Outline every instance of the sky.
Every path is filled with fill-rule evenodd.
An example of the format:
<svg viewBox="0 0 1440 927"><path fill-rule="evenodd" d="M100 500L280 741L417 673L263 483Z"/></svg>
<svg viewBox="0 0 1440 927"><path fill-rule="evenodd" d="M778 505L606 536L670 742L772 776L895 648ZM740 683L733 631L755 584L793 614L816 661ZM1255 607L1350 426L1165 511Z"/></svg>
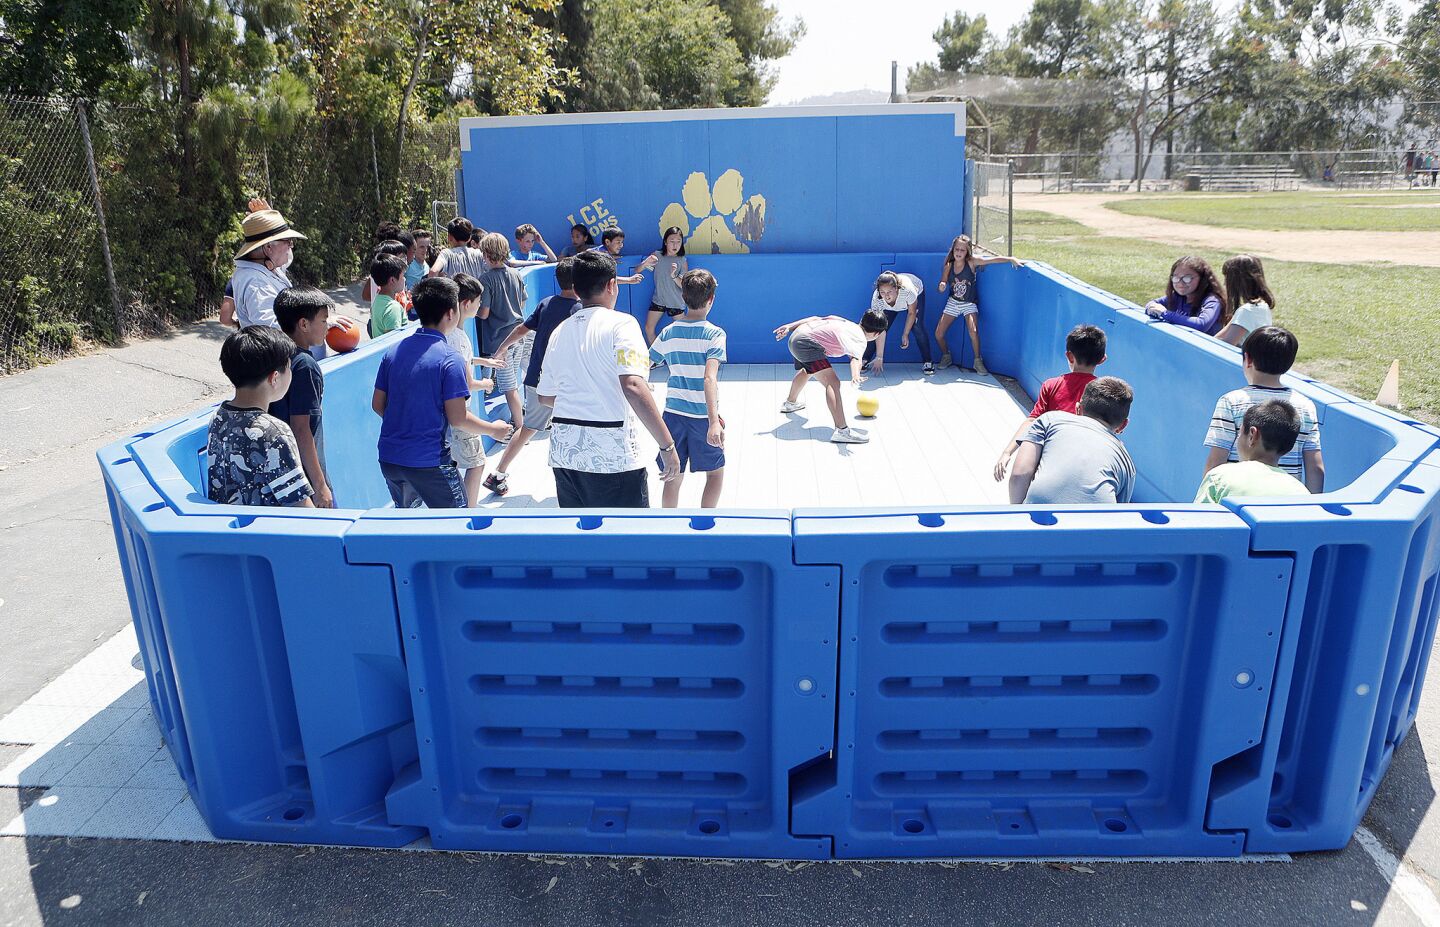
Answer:
<svg viewBox="0 0 1440 927"><path fill-rule="evenodd" d="M902 91L906 68L923 60L934 60L938 49L931 36L945 16L959 9L972 15L986 14L991 32L999 35L1021 19L1030 6L1028 0L867 0L769 0L785 19L803 18L808 32L788 57L776 64L780 79L768 102L781 105L813 96L859 89L890 90L890 60L899 60Z"/></svg>

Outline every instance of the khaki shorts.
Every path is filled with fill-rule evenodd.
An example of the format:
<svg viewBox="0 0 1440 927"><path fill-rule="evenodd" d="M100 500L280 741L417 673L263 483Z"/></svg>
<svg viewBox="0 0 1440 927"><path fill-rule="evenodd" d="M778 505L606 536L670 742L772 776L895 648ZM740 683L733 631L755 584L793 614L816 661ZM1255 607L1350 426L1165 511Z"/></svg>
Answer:
<svg viewBox="0 0 1440 927"><path fill-rule="evenodd" d="M457 467L461 469L470 469L483 466L485 462L485 457L481 436L470 434L451 427L448 434L451 455Z"/></svg>

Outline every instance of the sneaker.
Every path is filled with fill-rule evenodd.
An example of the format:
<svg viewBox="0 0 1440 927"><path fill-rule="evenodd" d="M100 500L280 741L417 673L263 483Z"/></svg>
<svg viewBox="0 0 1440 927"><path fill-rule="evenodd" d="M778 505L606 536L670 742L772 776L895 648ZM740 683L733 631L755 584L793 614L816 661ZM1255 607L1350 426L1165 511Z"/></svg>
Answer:
<svg viewBox="0 0 1440 927"><path fill-rule="evenodd" d="M793 402L786 400L781 405L780 410L784 413L790 413L802 410L806 407L804 402Z"/></svg>
<svg viewBox="0 0 1440 927"><path fill-rule="evenodd" d="M501 476L496 473L491 473L484 478L482 485L489 491L498 496L502 496L508 493L508 483L505 477Z"/></svg>
<svg viewBox="0 0 1440 927"><path fill-rule="evenodd" d="M859 433L858 430L847 428L835 429L830 438L831 443L837 443L856 444L865 443L869 441L868 435Z"/></svg>
<svg viewBox="0 0 1440 927"><path fill-rule="evenodd" d="M984 376L988 375L988 371L981 357L976 357L974 363L975 372L979 375Z"/></svg>
<svg viewBox="0 0 1440 927"><path fill-rule="evenodd" d="M952 364L952 354L948 353L943 354L938 365L941 368L949 368Z"/></svg>
<svg viewBox="0 0 1440 927"><path fill-rule="evenodd" d="M922 368L922 373L927 376L934 375L936 371L934 364L926 362Z"/></svg>

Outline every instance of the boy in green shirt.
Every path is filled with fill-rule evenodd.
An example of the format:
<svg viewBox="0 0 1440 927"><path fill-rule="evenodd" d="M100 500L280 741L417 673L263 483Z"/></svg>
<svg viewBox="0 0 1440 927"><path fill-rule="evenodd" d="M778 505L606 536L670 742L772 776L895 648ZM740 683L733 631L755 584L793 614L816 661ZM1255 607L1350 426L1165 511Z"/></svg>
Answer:
<svg viewBox="0 0 1440 927"><path fill-rule="evenodd" d="M371 264L370 275L376 285L376 291L371 303L370 338L377 338L404 325L406 320L406 309L395 297L404 287L404 276L406 265L404 258L396 255L382 253L376 255Z"/></svg>
<svg viewBox="0 0 1440 927"><path fill-rule="evenodd" d="M1272 400L1252 405L1244 414L1240 431L1236 439L1236 449L1239 461L1220 465L1209 471L1201 483L1195 499L1195 503L1218 503L1226 497L1263 497L1308 495L1309 491L1306 486L1279 466L1280 460L1293 448L1302 428L1301 418L1294 406L1283 400Z"/></svg>

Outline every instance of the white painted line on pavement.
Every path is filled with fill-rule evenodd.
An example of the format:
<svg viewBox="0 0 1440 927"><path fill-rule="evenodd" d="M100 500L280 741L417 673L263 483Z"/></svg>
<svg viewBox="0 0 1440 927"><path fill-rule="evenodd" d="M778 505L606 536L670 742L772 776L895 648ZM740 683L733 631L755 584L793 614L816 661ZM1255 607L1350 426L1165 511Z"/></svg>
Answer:
<svg viewBox="0 0 1440 927"><path fill-rule="evenodd" d="M1440 901L1426 884L1409 865L1394 856L1367 827L1361 826L1356 831L1355 838L1396 891L1425 927L1440 927Z"/></svg>

